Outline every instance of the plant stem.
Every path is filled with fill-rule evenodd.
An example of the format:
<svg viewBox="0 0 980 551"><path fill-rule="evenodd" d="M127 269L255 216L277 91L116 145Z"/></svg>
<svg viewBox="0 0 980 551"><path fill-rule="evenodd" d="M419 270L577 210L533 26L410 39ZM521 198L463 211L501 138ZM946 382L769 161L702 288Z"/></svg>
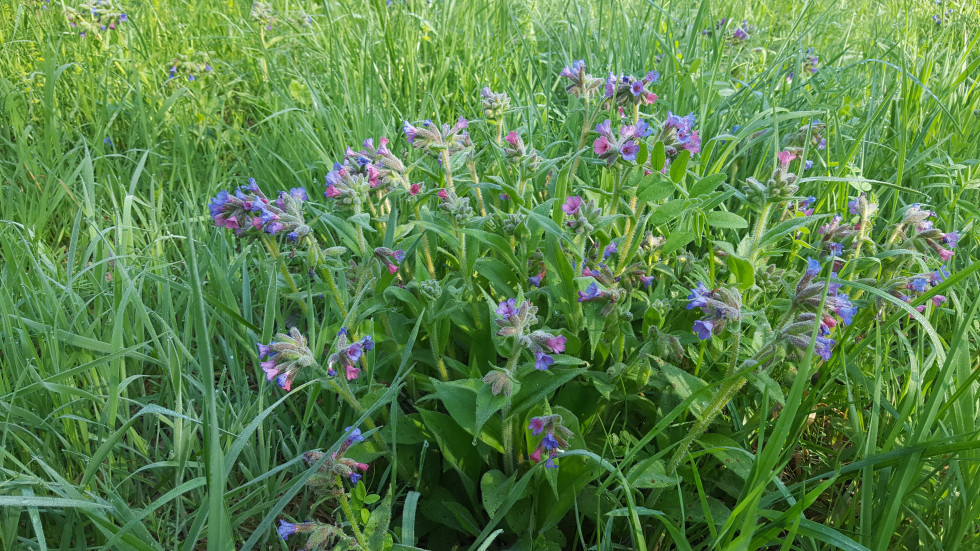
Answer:
<svg viewBox="0 0 980 551"><path fill-rule="evenodd" d="M471 160L468 164L469 169L471 176L476 194L481 214L481 216L486 216L486 211L484 201L483 201L481 189L478 186L478 179L475 164L476 163Z"/></svg>
<svg viewBox="0 0 980 551"><path fill-rule="evenodd" d="M422 242L424 254L425 255L426 267L429 273L430 278L435 279L435 272L434 265L429 245L426 233L422 229ZM417 220L421 221L422 218L418 204L416 202L414 209Z"/></svg>
<svg viewBox="0 0 980 551"><path fill-rule="evenodd" d="M506 475L514 472L513 425L508 419L510 411L510 401L508 397L508 400L504 406L502 412L504 455L504 466ZM511 354L505 367L508 377L514 378L514 372L520 355L521 339L520 335L514 337L514 341Z"/></svg>
<svg viewBox="0 0 980 551"><path fill-rule="evenodd" d="M447 149L443 149L441 153L443 168L444 173L446 178L446 186L449 191L455 192L451 164L451 159L449 153Z"/></svg>
<svg viewBox="0 0 980 551"><path fill-rule="evenodd" d="M749 258L750 262L754 262L758 255L759 251L759 244L766 228L768 217L772 207L772 203L767 202L760 214L753 232L752 251Z"/></svg>
<svg viewBox="0 0 980 551"><path fill-rule="evenodd" d="M638 225L639 211L636 211L637 205L637 199L635 196L631 199L630 206L630 210L634 212L633 217L627 218L626 225L624 233L625 237L620 248L620 264L617 271L617 275L622 275L624 269L628 260L628 253L635 235ZM636 224L633 223L635 218L637 220Z"/></svg>
<svg viewBox="0 0 980 551"><path fill-rule="evenodd" d="M367 250L367 245L363 230L360 224L355 224L357 231L358 238L359 244L361 251L362 256L366 256L368 251ZM362 208L360 202L355 202L354 205L355 216L359 216L362 212Z"/></svg>
<svg viewBox="0 0 980 551"><path fill-rule="evenodd" d="M339 490L338 494L341 507L349 523L357 541L362 549L368 549L367 542L361 532L357 521L354 516L344 488L341 476L337 474L336 479Z"/></svg>

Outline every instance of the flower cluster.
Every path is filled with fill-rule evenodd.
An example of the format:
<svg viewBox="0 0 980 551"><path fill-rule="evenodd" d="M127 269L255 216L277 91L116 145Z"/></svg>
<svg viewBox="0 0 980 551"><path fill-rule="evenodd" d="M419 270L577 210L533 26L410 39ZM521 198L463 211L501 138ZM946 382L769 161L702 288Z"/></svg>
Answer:
<svg viewBox="0 0 980 551"><path fill-rule="evenodd" d="M604 97L609 100L615 105L622 108L635 106L641 104L653 104L657 99L657 95L646 88L657 82L660 76L657 71L650 71L643 77L638 79L631 75L621 75L617 77L614 73L610 73L605 83L604 92Z"/></svg>
<svg viewBox="0 0 980 551"><path fill-rule="evenodd" d="M285 541L294 534L309 534L304 549L311 551L319 549L325 550L336 544L345 544L346 549L356 544L356 540L345 534L342 529L334 525L318 522L290 523L280 518L280 524L277 528L277 532L281 540Z"/></svg>
<svg viewBox="0 0 980 551"><path fill-rule="evenodd" d="M558 468L554 460L559 454L570 447L565 439L572 436L572 431L562 425L562 417L558 415L547 415L535 417L530 419L528 428L533 436L545 434L529 457L535 464L542 460L542 456L546 457L545 468Z"/></svg>
<svg viewBox="0 0 980 551"><path fill-rule="evenodd" d="M794 309L801 310L811 309L798 314L783 330L783 334L792 345L805 350L809 345L814 324L819 324L818 334L815 346L815 353L826 361L830 359L836 340L829 338L831 331L837 324L835 316L846 325L850 325L857 312L857 307L853 305L847 294L840 291L842 284L838 281L836 272L830 273L830 281L816 278L821 270L821 264L813 259L808 259L806 269L797 283L793 303ZM823 311L817 310L820 306L823 301Z"/></svg>
<svg viewBox="0 0 980 551"><path fill-rule="evenodd" d="M729 42L735 45L741 45L747 42L755 31L755 27L746 20L744 20L741 24L732 30L729 35Z"/></svg>
<svg viewBox="0 0 980 551"><path fill-rule="evenodd" d="M623 125L618 129L618 133L614 134L611 128L611 121L607 119L596 126L595 131L601 135L593 143L593 149L595 154L609 165L613 165L619 159L631 162L635 162L640 149L636 139L648 137L652 134L652 129L646 121L640 120L634 125Z"/></svg>
<svg viewBox="0 0 980 551"><path fill-rule="evenodd" d="M393 154L388 147L389 140L382 136L379 140L379 145L376 149L373 138L364 139L360 152L354 152L351 147L346 147L343 166L351 175L360 175L365 178L372 189L381 186L387 189L392 189L398 187L409 190L413 184L408 180L406 173L407 169L403 161ZM337 164L334 171L338 169Z"/></svg>
<svg viewBox="0 0 980 551"><path fill-rule="evenodd" d="M257 21L263 26L265 30L272 30L281 20L298 25L310 25L312 22L312 17L301 11L293 12L284 17L277 15L271 4L254 0L251 12L251 17Z"/></svg>
<svg viewBox="0 0 980 551"><path fill-rule="evenodd" d="M275 380L277 385L288 392L291 388L294 378L299 371L316 363L312 353L307 344L307 340L294 326L287 334L280 333L275 336L275 340L267 344L257 343L259 355L259 359L266 358L260 365L269 381Z"/></svg>
<svg viewBox="0 0 980 551"><path fill-rule="evenodd" d="M346 427L345 432L347 436L338 450L325 459L325 453L317 451L306 452L303 457L307 464L312 465L323 460L323 463L315 476L310 479L309 485L316 486L336 487L336 476L349 480L353 484L357 484L362 477L362 473L367 471L370 465L358 462L344 456L354 444L364 441L361 430L355 427Z"/></svg>
<svg viewBox="0 0 980 551"><path fill-rule="evenodd" d="M603 85L603 80L586 73L586 65L584 60L578 60L573 62L571 66L567 66L560 72L561 76L567 78L573 82L565 87L567 92L572 95L582 97L587 99L596 94Z"/></svg>
<svg viewBox="0 0 980 551"><path fill-rule="evenodd" d="M271 201L262 193L253 177L246 186L242 186L232 194L225 190L220 191L210 202L209 209L216 226L235 230L236 235L242 235L251 230L260 230L272 235L284 233L289 241L295 242L311 232L303 217L302 204L309 199L304 188L292 188L289 192L281 191L275 201Z"/></svg>
<svg viewBox="0 0 980 551"><path fill-rule="evenodd" d="M737 290L728 288L721 288L713 290L708 289L703 283L698 282L687 298L688 302L687 309L700 308L705 316L701 319L694 322L693 330L701 340L707 340L713 335L718 335L723 331L728 322L741 320L742 299Z"/></svg>
<svg viewBox="0 0 980 551"><path fill-rule="evenodd" d="M503 115L510 109L510 98L504 93L495 93L488 87L484 87L480 93L484 117L487 120L498 124Z"/></svg>
<svg viewBox="0 0 980 551"><path fill-rule="evenodd" d="M349 332L346 328L342 328L338 333L338 338L335 352L328 357L328 375L335 376L337 372L335 365L343 369L347 380L356 380L360 372L358 364L364 353L371 351L374 347L374 341L370 335L366 335L361 339L348 343Z"/></svg>
<svg viewBox="0 0 980 551"><path fill-rule="evenodd" d="M691 154L700 153L701 139L697 131L693 128L696 121L693 112L683 117L679 117L668 111L668 116L662 126L660 133L656 139L664 143L665 151L668 161L674 158L683 150L688 150ZM652 167L660 171L662 167Z"/></svg>
<svg viewBox="0 0 980 551"><path fill-rule="evenodd" d="M950 260L955 254L952 249L956 247L959 241L959 235L958 231L944 232L934 227L934 223L929 219L936 216L935 212L921 208L919 204L913 204L905 213L896 231L901 234L906 234L913 227L916 231L910 238L910 242L914 245L918 245L922 248L928 248L935 252L943 262Z"/></svg>
<svg viewBox="0 0 980 551"><path fill-rule="evenodd" d="M534 356L534 368L538 370L546 370L556 361L551 354L559 354L565 351L566 337L553 334L543 330L531 330L531 327L537 324L537 308L529 301L524 301L518 306L517 299L511 298L500 302L495 310L497 317L494 322L500 327L497 336L513 339L514 344L513 353L506 368L493 370L484 377L483 381L491 386L492 394L497 395L503 392L510 397L519 355L521 350L527 350Z"/></svg>
<svg viewBox="0 0 980 551"><path fill-rule="evenodd" d="M444 124L439 128L430 120L425 120L419 128L406 121L403 126L403 131L408 142L416 149L420 149L434 156L439 156L445 153L450 157L472 146L473 144L468 133L464 130L468 128L468 120L460 116L457 123L452 126Z"/></svg>
<svg viewBox="0 0 980 551"><path fill-rule="evenodd" d="M537 150L532 148L528 148L519 134L515 131L510 131L504 138L505 146L503 146L503 153L508 162L515 164L526 162L527 167L532 171L537 170L542 162L542 158Z"/></svg>
<svg viewBox="0 0 980 551"><path fill-rule="evenodd" d="M602 213L601 209L597 207L593 200L584 201L581 196L568 196L562 205L561 209L569 219L565 223L566 226L572 229L577 233L588 233L592 232Z"/></svg>
<svg viewBox="0 0 980 551"><path fill-rule="evenodd" d="M374 256L385 265L390 274L395 274L398 270L398 266L405 258L405 252L402 250L394 250L384 247L379 247L374 249Z"/></svg>
<svg viewBox="0 0 980 551"><path fill-rule="evenodd" d="M200 76L213 71L209 63L209 56L206 54L181 54L175 57L168 67L168 79L176 79L179 75L191 82L195 81Z"/></svg>
<svg viewBox="0 0 980 551"><path fill-rule="evenodd" d="M79 36L84 38L87 32L99 33L114 30L120 25L128 20L128 15L111 0L90 0L80 4L77 9L70 6L64 7L64 13L71 27L79 29Z"/></svg>
<svg viewBox="0 0 980 551"><path fill-rule="evenodd" d="M790 163L797 158L796 154L788 149L777 153L777 164L768 182L764 184L753 177L747 178L745 182L745 194L750 202L761 205L773 202L781 202L789 199L797 193L799 189L796 183L797 175L788 171Z"/></svg>

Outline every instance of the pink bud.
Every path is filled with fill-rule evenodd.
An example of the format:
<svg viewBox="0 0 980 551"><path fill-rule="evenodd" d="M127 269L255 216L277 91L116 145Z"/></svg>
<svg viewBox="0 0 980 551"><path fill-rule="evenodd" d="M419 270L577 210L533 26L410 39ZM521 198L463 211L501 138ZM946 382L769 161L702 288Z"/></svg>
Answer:
<svg viewBox="0 0 980 551"><path fill-rule="evenodd" d="M529 458L532 462L537 463L541 462L541 457L542 451L540 447L535 450L535 451L530 454L529 453Z"/></svg>
<svg viewBox="0 0 980 551"><path fill-rule="evenodd" d="M505 140L513 147L517 148L519 138L516 131L511 131L506 135Z"/></svg>
<svg viewBox="0 0 980 551"><path fill-rule="evenodd" d="M658 97L655 93L649 92L644 96L644 102L647 104L653 104L658 98Z"/></svg>
<svg viewBox="0 0 980 551"><path fill-rule="evenodd" d="M954 252L950 250L944 249L938 249L938 253L943 261L947 261L951 259L954 255Z"/></svg>
<svg viewBox="0 0 980 551"><path fill-rule="evenodd" d="M440 199L445 200L447 199L448 195L447 191L444 189L439 189L441 190L437 194Z"/></svg>
<svg viewBox="0 0 980 551"><path fill-rule="evenodd" d="M346 376L347 380L356 380L359 374L359 370L356 366L348 365L346 368Z"/></svg>
<svg viewBox="0 0 980 551"><path fill-rule="evenodd" d="M393 264L388 264L387 266L389 273L393 275L394 274L398 271L398 266Z"/></svg>

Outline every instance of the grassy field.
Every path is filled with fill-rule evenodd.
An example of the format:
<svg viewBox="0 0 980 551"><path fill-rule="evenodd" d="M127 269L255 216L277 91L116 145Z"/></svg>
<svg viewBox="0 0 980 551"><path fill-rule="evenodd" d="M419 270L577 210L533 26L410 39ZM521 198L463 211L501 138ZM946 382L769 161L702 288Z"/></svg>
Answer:
<svg viewBox="0 0 980 551"><path fill-rule="evenodd" d="M235 1L104 0L100 5L31 1L0 4L0 542L0 549L481 549L980 549L980 422L976 219L980 218L980 7L969 1L716 2L415 0L350 2L276 1L265 7ZM594 76L659 73L652 106L625 94L624 123L646 120L655 128L634 159L600 157L595 124L620 117L613 106L567 93L562 69L581 59ZM304 187L308 195L296 245L288 236L216 228L207 206L220 190L243 187L251 177L273 201L277 190ZM384 136L409 171L395 186L353 190L354 204L323 195L345 148ZM267 381L255 343L281 342L291 326L305 335L292 359L304 367L288 392ZM470 119L456 155L404 134L405 124L452 123ZM835 301L837 277L857 307L852 323L805 318L799 288L814 286L816 319ZM702 145L691 155L670 149L667 115L693 113ZM720 300L707 341L691 332L700 281ZM585 232L560 205L574 195L602 207ZM509 340L507 298L539 309ZM508 95L509 107L495 111L480 94L483 87ZM832 357L820 356L825 323L836 324ZM777 153L792 148L794 184ZM842 214L848 230L817 230ZM500 138L513 129L523 138L520 147ZM533 329L568 341L534 341ZM280 543L281 521L299 533ZM565 439L549 450L540 432Z"/></svg>

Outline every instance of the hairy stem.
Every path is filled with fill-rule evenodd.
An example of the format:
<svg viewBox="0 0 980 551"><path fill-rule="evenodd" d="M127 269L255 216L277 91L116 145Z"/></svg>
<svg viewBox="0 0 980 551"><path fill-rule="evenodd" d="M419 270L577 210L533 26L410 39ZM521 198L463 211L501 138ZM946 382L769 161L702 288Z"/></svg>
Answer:
<svg viewBox="0 0 980 551"><path fill-rule="evenodd" d="M339 491L338 494L338 499L345 516L347 519L354 534L355 538L362 549L369 549L367 542L359 527L358 521L355 518L346 494L341 476L337 474L336 479Z"/></svg>

